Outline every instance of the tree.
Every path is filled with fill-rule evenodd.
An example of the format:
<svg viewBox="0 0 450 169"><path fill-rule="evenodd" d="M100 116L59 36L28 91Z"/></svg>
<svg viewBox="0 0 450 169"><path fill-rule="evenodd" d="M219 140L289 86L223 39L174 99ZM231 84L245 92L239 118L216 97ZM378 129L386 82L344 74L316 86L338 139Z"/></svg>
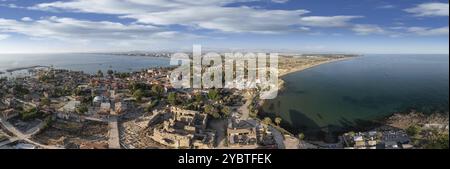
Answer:
<svg viewBox="0 0 450 169"><path fill-rule="evenodd" d="M435 133L433 134L434 136L429 141L428 139L428 143L424 145L424 148L429 149L449 149L449 135L444 133Z"/></svg>
<svg viewBox="0 0 450 169"><path fill-rule="evenodd" d="M224 106L221 110L221 111L225 117L229 117L231 113L231 111L229 107L228 106Z"/></svg>
<svg viewBox="0 0 450 169"><path fill-rule="evenodd" d="M176 105L177 103L177 94L174 92L170 92L167 99L168 99L168 102L172 105Z"/></svg>
<svg viewBox="0 0 450 169"><path fill-rule="evenodd" d="M164 88L160 85L156 85L152 86L152 91L156 96L161 97L164 92Z"/></svg>
<svg viewBox="0 0 450 169"><path fill-rule="evenodd" d="M145 109L146 112L150 112L153 108L159 104L159 101L158 100L154 100L149 102L147 107Z"/></svg>
<svg viewBox="0 0 450 169"><path fill-rule="evenodd" d="M88 107L86 105L82 105L80 106L76 109L76 112L79 114L83 114L87 112L88 112Z"/></svg>
<svg viewBox="0 0 450 169"><path fill-rule="evenodd" d="M208 93L208 98L211 100L217 100L220 96L219 95L219 91L216 89L210 89Z"/></svg>
<svg viewBox="0 0 450 169"><path fill-rule="evenodd" d="M112 76L114 73L114 71L112 70L107 70L107 74L110 76Z"/></svg>
<svg viewBox="0 0 450 169"><path fill-rule="evenodd" d="M139 89L144 90L145 90L149 89L148 85L144 83L134 82L130 82L128 89L129 87L129 89L132 93Z"/></svg>
<svg viewBox="0 0 450 169"><path fill-rule="evenodd" d="M415 136L420 133L420 129L421 130L419 126L415 125L412 125L406 129L406 133L410 136Z"/></svg>
<svg viewBox="0 0 450 169"><path fill-rule="evenodd" d="M75 96L79 96L83 93L82 92L80 88L77 88L73 90L72 95Z"/></svg>
<svg viewBox="0 0 450 169"><path fill-rule="evenodd" d="M45 97L41 98L41 100L40 105L43 106L49 106L50 105L50 101L49 98Z"/></svg>
<svg viewBox="0 0 450 169"><path fill-rule="evenodd" d="M19 114L21 119L25 121L39 117L39 116L43 113L38 110L38 109L34 107L34 108L29 109L21 112Z"/></svg>
<svg viewBox="0 0 450 169"><path fill-rule="evenodd" d="M205 110L205 114L206 113L212 116L212 117L218 119L216 118L220 118L220 116L219 112L214 106L210 105L206 105L204 109Z"/></svg>
<svg viewBox="0 0 450 169"><path fill-rule="evenodd" d="M272 124L272 119L270 117L266 117L263 119L263 123L268 125L271 124Z"/></svg>
<svg viewBox="0 0 450 169"><path fill-rule="evenodd" d="M133 93L133 97L137 100L135 101L141 102L142 100L142 96L143 98L144 94L143 90L139 89L137 90Z"/></svg>
<svg viewBox="0 0 450 169"><path fill-rule="evenodd" d="M353 137L354 136L357 134L353 131L351 131L347 133L349 134L349 135Z"/></svg>
<svg viewBox="0 0 450 169"><path fill-rule="evenodd" d="M196 95L195 93L195 100L198 104L199 103L203 101L203 95L201 93L197 93Z"/></svg>
<svg viewBox="0 0 450 169"><path fill-rule="evenodd" d="M298 136L299 140L304 140L305 136L304 133L299 133Z"/></svg>
<svg viewBox="0 0 450 169"><path fill-rule="evenodd" d="M50 127L54 120L53 120L52 116L48 116L44 119L42 129L40 130L46 129L46 128Z"/></svg>
<svg viewBox="0 0 450 169"><path fill-rule="evenodd" d="M99 77L103 77L104 76L102 71L100 70L97 71L97 76Z"/></svg>
<svg viewBox="0 0 450 169"><path fill-rule="evenodd" d="M277 126L281 126L280 125L282 121L282 118L278 117L275 118L275 124L276 122Z"/></svg>

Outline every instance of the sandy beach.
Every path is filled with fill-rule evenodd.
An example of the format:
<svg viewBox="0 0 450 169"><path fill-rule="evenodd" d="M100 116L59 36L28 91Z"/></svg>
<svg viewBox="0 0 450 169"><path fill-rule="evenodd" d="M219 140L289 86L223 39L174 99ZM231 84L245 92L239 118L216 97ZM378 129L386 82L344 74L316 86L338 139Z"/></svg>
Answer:
<svg viewBox="0 0 450 169"><path fill-rule="evenodd" d="M279 75L279 79L278 84L279 90L283 90L284 88L284 84L285 82L281 78L285 76L292 73L306 70L317 66L334 62L346 60L354 58L355 57L334 58L315 58L311 59L297 58L291 58L281 57L280 60ZM290 64L285 64L288 63Z"/></svg>

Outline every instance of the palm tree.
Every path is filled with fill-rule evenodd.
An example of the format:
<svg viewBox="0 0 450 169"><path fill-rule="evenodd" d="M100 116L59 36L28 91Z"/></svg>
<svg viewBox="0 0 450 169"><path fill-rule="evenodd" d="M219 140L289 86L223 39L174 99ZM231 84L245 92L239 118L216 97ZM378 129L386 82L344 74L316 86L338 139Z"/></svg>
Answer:
<svg viewBox="0 0 450 169"><path fill-rule="evenodd" d="M272 122L272 121L270 117L265 117L263 121L264 123L268 125L273 123Z"/></svg>
<svg viewBox="0 0 450 169"><path fill-rule="evenodd" d="M282 118L278 117L275 118L275 124L276 122L277 126L281 126L280 125L282 121Z"/></svg>
<svg viewBox="0 0 450 169"><path fill-rule="evenodd" d="M303 133L299 133L298 136L299 140L304 140L305 136Z"/></svg>

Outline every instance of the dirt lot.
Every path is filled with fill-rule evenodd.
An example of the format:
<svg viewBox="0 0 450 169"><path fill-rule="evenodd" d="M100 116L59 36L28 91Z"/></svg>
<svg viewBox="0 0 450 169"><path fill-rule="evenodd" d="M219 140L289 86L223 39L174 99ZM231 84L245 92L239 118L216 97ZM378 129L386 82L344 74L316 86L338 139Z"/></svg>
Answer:
<svg viewBox="0 0 450 169"><path fill-rule="evenodd" d="M33 137L35 140L42 143L52 145L62 145L68 148L78 148L82 145L103 144L108 142L108 123L92 122L86 122L80 123L76 122L56 121L49 128Z"/></svg>
<svg viewBox="0 0 450 169"><path fill-rule="evenodd" d="M8 120L10 123L20 131L24 133L33 128L39 125L42 121L43 120L39 119L38 118L27 121L22 121L18 116L13 118L12 118Z"/></svg>

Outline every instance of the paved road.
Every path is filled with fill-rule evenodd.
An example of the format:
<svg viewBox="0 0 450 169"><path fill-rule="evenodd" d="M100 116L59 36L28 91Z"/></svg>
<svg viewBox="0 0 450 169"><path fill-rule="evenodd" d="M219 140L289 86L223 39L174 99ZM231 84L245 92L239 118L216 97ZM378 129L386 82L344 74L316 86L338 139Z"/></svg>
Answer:
<svg viewBox="0 0 450 169"><path fill-rule="evenodd" d="M118 126L118 121L116 117L111 117L108 123L109 129L109 144L108 144L110 149L119 149L121 148L120 143L119 131Z"/></svg>
<svg viewBox="0 0 450 169"><path fill-rule="evenodd" d="M15 100L23 104L26 104L32 107L37 107L37 105L33 103L24 101L20 99L15 98Z"/></svg>
<svg viewBox="0 0 450 169"><path fill-rule="evenodd" d="M12 138L10 138L2 142L0 142L0 147L1 147L14 142L18 140L18 138L14 137Z"/></svg>
<svg viewBox="0 0 450 169"><path fill-rule="evenodd" d="M283 137L282 133L272 126L269 125L269 129L273 135L278 147L278 149L285 149L284 141L284 137Z"/></svg>
<svg viewBox="0 0 450 169"><path fill-rule="evenodd" d="M30 139L32 135L36 133L36 131L40 130L41 129L32 128L30 132L25 132L29 134L25 134L18 130L11 124L2 118L0 118L0 122L5 129L12 133L16 136L18 140L23 140L27 142L38 146L47 149L62 149L62 147L45 145L41 144Z"/></svg>
<svg viewBox="0 0 450 169"><path fill-rule="evenodd" d="M241 115L240 119L243 120L247 120L249 117L250 109L249 111L248 107L252 102L252 96L251 98L250 94L246 93L245 94L244 98L246 99L246 103L239 108L238 111L239 111Z"/></svg>

